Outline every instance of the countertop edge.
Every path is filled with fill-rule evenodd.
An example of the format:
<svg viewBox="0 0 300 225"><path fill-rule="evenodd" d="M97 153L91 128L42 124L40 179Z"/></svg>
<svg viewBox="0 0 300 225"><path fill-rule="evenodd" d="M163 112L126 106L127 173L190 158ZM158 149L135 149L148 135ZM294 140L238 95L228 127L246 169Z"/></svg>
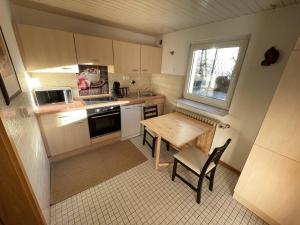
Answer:
<svg viewBox="0 0 300 225"><path fill-rule="evenodd" d="M91 105L85 105L82 100L78 99L73 101L72 103L64 104L60 104L46 105L39 107L38 108L34 110L34 112L36 116L40 116L50 114L60 113L65 112L78 110L85 109L90 109L99 107L103 107L115 105L122 105L120 106L127 105L140 104L144 103L149 100L164 99L165 102L165 97L166 96L158 94L160 95L146 97L136 98L130 98L132 97L125 98L121 98L116 101L114 101L106 103L102 103Z"/></svg>

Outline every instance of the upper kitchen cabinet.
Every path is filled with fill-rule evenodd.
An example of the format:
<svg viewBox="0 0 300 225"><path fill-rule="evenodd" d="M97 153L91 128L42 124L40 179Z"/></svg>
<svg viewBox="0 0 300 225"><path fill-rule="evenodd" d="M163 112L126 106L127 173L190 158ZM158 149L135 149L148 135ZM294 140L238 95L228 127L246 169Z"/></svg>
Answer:
<svg viewBox="0 0 300 225"><path fill-rule="evenodd" d="M143 45L141 47L141 72L144 73L160 73L161 71L161 61L162 53L161 48Z"/></svg>
<svg viewBox="0 0 300 225"><path fill-rule="evenodd" d="M27 71L32 71L41 70L49 68L60 67L77 64L75 48L74 43L73 33L57 30L27 25L19 24L18 27L20 43L25 64Z"/></svg>
<svg viewBox="0 0 300 225"><path fill-rule="evenodd" d="M117 41L113 41L114 60L115 70L116 73L140 73L140 45L126 42Z"/></svg>
<svg viewBox="0 0 300 225"><path fill-rule="evenodd" d="M103 38L85 35L79 34L74 34L77 56L78 64L87 64L108 65L113 65L113 53L112 40Z"/></svg>

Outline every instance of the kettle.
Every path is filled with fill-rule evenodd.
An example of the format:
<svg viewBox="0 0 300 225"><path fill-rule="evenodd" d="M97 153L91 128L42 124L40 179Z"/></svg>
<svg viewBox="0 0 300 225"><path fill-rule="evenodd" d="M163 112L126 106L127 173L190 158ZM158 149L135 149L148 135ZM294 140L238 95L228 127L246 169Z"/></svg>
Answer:
<svg viewBox="0 0 300 225"><path fill-rule="evenodd" d="M112 92L115 97L121 96L120 95L120 82L115 81L113 84L113 87Z"/></svg>

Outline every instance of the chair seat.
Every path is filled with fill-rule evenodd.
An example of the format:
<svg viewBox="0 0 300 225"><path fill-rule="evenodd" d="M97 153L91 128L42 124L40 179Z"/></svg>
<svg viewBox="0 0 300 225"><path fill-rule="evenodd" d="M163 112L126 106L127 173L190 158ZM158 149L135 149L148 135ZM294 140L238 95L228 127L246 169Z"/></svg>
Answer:
<svg viewBox="0 0 300 225"><path fill-rule="evenodd" d="M152 131L146 127L147 132L154 138L157 137L157 134L156 134Z"/></svg>
<svg viewBox="0 0 300 225"><path fill-rule="evenodd" d="M202 169L208 159L208 156L200 150L194 147L192 148L181 151L178 153L174 155L174 158L186 165L188 167L195 172L200 175ZM206 171L206 174L216 166L215 163L211 162Z"/></svg>

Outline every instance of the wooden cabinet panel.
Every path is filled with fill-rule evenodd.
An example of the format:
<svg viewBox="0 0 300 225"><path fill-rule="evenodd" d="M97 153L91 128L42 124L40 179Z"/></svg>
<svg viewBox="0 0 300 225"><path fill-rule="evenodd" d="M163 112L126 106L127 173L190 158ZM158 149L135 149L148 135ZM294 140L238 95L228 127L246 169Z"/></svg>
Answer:
<svg viewBox="0 0 300 225"><path fill-rule="evenodd" d="M40 118L40 122L46 142L50 156L53 156L68 152L88 145L92 142L90 140L89 131L87 117L85 110L75 110L73 111L54 114L42 115Z"/></svg>
<svg viewBox="0 0 300 225"><path fill-rule="evenodd" d="M161 48L143 45L141 47L141 72L144 73L160 73L161 71L161 65L162 53Z"/></svg>
<svg viewBox="0 0 300 225"><path fill-rule="evenodd" d="M140 45L126 42L117 41L113 41L114 60L115 70L116 73L140 73Z"/></svg>
<svg viewBox="0 0 300 225"><path fill-rule="evenodd" d="M300 123L300 90L298 86L300 82L300 51L294 51L292 52L274 96L257 138L248 158L237 185L235 189L234 197L243 204L257 213L271 224L286 224L293 225L300 224L300 216L299 212L300 208L300 179L297 178L300 173L300 141L299 137L300 133L299 129Z"/></svg>
<svg viewBox="0 0 300 225"><path fill-rule="evenodd" d="M43 69L56 67L60 67L77 64L74 42L73 33L58 30L50 29L27 25L19 24L18 27L20 43L27 71L31 71Z"/></svg>
<svg viewBox="0 0 300 225"><path fill-rule="evenodd" d="M290 58L277 89L267 114L257 138L256 143L278 153L300 162L300 112L300 91L299 87L300 81L300 51L295 51L291 54Z"/></svg>
<svg viewBox="0 0 300 225"><path fill-rule="evenodd" d="M293 225L300 224L300 216L299 212L300 206L300 179L298 179L297 174L300 174L300 164L281 155L274 153L259 146L254 145L235 189L235 195L241 196L246 201L258 208L279 224L286 224Z"/></svg>
<svg viewBox="0 0 300 225"><path fill-rule="evenodd" d="M60 126L59 120L58 122L56 114L51 114L47 115L44 115L40 117L40 124L44 139L44 141L47 147L47 152L48 156L52 156L60 154L64 152L65 151L64 146L64 131Z"/></svg>
<svg viewBox="0 0 300 225"><path fill-rule="evenodd" d="M113 55L112 40L103 38L85 35L79 34L74 34L78 64L87 64L108 65L113 65Z"/></svg>
<svg viewBox="0 0 300 225"><path fill-rule="evenodd" d="M299 35L295 48L293 49L297 50L300 50L300 37Z"/></svg>

